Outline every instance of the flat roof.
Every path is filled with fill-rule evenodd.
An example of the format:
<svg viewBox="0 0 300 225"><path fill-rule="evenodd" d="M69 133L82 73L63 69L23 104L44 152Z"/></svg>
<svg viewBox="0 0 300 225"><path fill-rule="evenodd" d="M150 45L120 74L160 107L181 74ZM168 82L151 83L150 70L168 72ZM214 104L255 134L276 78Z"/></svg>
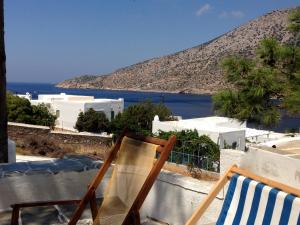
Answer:
<svg viewBox="0 0 300 225"><path fill-rule="evenodd" d="M225 117L221 117L214 116L210 117L196 118L191 119L187 119L176 121L162 121L161 123L169 124L175 126L180 127L184 129L189 129L193 130L194 129L206 131L217 132L221 133L224 132L228 132L239 131L244 130L244 128L234 127L230 127L230 124L226 125L227 124L222 124L222 125L219 123L234 122L238 122L238 120L230 118Z"/></svg>
<svg viewBox="0 0 300 225"><path fill-rule="evenodd" d="M63 93L59 93L61 94L44 94L38 95L38 99L36 100L32 100L32 101L37 103L41 102L48 103L52 103L53 101L66 102L71 102L90 103L97 103L114 102L118 102L123 101L125 100L121 98L117 99L113 99L101 98L95 99L94 96L76 95L70 95Z"/></svg>
<svg viewBox="0 0 300 225"><path fill-rule="evenodd" d="M288 136L280 138L276 140L269 141L264 143L261 143L255 146L257 148L284 155L290 157L299 159L300 157L300 137L299 133L297 137L297 135L293 137L288 137Z"/></svg>
<svg viewBox="0 0 300 225"><path fill-rule="evenodd" d="M122 100L118 99L94 99L90 100L80 99L71 100L67 99L61 99L63 100L58 100L55 102L64 102L73 103L71 102L78 103L104 103L115 102L119 102Z"/></svg>
<svg viewBox="0 0 300 225"><path fill-rule="evenodd" d="M272 131L262 130L255 129L249 128L245 128L246 132L246 138L251 137L256 137L270 134L271 132Z"/></svg>

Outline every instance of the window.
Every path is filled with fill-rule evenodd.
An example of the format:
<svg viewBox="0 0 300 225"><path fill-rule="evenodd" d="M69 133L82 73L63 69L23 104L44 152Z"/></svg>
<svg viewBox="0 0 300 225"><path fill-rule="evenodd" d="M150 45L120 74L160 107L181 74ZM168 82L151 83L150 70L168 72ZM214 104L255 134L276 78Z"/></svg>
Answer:
<svg viewBox="0 0 300 225"><path fill-rule="evenodd" d="M58 118L60 115L60 110L56 110L56 117Z"/></svg>
<svg viewBox="0 0 300 225"><path fill-rule="evenodd" d="M111 114L111 120L114 119L115 115L115 113L112 109Z"/></svg>

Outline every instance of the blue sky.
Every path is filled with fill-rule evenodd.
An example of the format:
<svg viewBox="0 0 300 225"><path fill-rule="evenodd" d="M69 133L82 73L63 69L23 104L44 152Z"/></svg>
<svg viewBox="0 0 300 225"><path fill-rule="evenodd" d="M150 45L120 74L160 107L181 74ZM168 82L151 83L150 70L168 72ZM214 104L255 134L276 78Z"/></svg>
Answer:
<svg viewBox="0 0 300 225"><path fill-rule="evenodd" d="M60 0L5 0L5 19L7 66L7 78L9 82L40 82L53 83L84 74L105 74L121 67L133 64L147 59L164 55L198 45L222 34L256 17L275 9L286 8L300 5L299 0L218 0L212 1L190 0Z"/></svg>

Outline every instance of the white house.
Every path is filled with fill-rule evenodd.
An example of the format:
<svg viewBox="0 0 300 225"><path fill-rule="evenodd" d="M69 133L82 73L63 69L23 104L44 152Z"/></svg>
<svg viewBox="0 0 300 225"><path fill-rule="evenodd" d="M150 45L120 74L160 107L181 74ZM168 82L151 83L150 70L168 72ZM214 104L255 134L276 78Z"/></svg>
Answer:
<svg viewBox="0 0 300 225"><path fill-rule="evenodd" d="M48 94L44 95L38 95L38 100L31 100L31 104L35 105L43 103L48 107L51 112L57 116L56 127L68 130L75 130L74 127L76 123L78 116L79 112L85 112L91 108L98 112L102 112L106 115L109 120L113 119L117 114L123 112L124 108L124 98L114 99L96 99L92 96L68 95L64 93L59 94L55 94L51 95Z"/></svg>
<svg viewBox="0 0 300 225"><path fill-rule="evenodd" d="M28 92L27 91L25 95L23 94L16 94L16 96L27 99L27 100L31 101L32 99L32 95Z"/></svg>
<svg viewBox="0 0 300 225"><path fill-rule="evenodd" d="M245 139L246 133L246 122L241 122L235 119L228 118L224 117L210 117L187 119L175 121L159 121L158 116L155 116L152 126L152 132L157 134L159 130L164 131L172 131L193 130L197 130L199 135L207 135L216 143L222 148L232 148L241 150L245 150L246 143Z"/></svg>

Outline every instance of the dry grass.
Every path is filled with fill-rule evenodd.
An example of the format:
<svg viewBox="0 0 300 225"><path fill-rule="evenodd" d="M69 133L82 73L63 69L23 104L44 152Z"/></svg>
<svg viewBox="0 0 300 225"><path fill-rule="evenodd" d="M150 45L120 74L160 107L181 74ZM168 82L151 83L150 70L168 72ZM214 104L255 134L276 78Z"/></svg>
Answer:
<svg viewBox="0 0 300 225"><path fill-rule="evenodd" d="M44 138L29 137L25 137L16 141L16 150L18 154L44 156L56 158L61 158L65 155L70 154L86 155L91 157L95 159L104 159L109 151L109 146L105 146L82 144L76 144L64 143L64 144L51 140Z"/></svg>

